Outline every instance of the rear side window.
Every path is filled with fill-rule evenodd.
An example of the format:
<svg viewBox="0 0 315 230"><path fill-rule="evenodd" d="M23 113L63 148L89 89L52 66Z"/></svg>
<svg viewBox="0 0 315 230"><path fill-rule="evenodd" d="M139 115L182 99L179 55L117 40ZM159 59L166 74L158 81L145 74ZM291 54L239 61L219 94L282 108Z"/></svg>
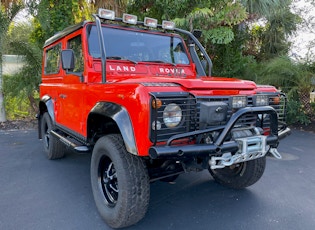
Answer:
<svg viewBox="0 0 315 230"><path fill-rule="evenodd" d="M45 69L45 73L48 74L54 74L59 72L60 64L60 58L61 48L61 44L58 44L53 47L47 50L46 49Z"/></svg>
<svg viewBox="0 0 315 230"><path fill-rule="evenodd" d="M74 51L75 59L75 69L72 71L77 72L83 72L84 68L83 58L82 45L81 36L78 36L73 38L68 41L68 49L72 49Z"/></svg>

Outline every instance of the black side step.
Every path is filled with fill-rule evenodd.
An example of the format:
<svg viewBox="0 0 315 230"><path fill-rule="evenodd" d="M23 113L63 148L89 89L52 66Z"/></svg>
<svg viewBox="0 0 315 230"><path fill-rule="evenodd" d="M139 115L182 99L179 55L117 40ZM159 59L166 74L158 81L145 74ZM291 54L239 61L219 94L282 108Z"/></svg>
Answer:
<svg viewBox="0 0 315 230"><path fill-rule="evenodd" d="M74 139L65 137L53 130L51 130L50 133L52 135L57 138L59 138L57 139L66 145L66 146L71 148L78 152L89 152L90 150L88 146L84 145L81 145L83 144L79 142Z"/></svg>

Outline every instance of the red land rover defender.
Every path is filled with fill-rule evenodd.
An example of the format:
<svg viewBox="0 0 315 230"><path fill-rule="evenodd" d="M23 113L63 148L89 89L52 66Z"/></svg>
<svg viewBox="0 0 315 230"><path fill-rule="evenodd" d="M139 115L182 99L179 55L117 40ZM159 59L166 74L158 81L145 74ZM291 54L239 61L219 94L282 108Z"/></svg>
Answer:
<svg viewBox="0 0 315 230"><path fill-rule="evenodd" d="M49 159L62 158L69 147L79 152L92 152L91 161L91 184L95 202L100 214L109 226L116 228L125 227L136 223L143 218L148 208L150 193L150 183L157 180L174 181L183 172L208 170L215 180L223 185L234 188L244 188L253 184L259 180L264 172L267 154L280 158L277 148L280 139L289 134L290 130L285 124L286 96L271 86L257 85L253 82L238 79L211 77L212 62L197 38L201 31L188 32L174 27L174 23L165 20L160 26L155 19L147 18L141 23L135 15L124 14L123 18L116 18L113 11L100 9L94 21L86 21L67 28L47 40L44 46L42 80L40 85L39 138L42 139Z"/></svg>

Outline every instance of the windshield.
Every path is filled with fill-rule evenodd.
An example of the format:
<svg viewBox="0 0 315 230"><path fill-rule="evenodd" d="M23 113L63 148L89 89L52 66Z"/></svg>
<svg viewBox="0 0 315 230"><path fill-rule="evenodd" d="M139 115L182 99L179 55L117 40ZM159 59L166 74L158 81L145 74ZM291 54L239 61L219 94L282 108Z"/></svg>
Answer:
<svg viewBox="0 0 315 230"><path fill-rule="evenodd" d="M137 62L159 62L177 64L189 64L189 61L181 39L177 37L160 35L161 34L153 34L140 31L133 31L113 28L103 27L104 41L107 59L116 59L127 60ZM89 31L88 36L89 54L95 58L100 58L100 49L97 34L96 26L92 26L88 28Z"/></svg>

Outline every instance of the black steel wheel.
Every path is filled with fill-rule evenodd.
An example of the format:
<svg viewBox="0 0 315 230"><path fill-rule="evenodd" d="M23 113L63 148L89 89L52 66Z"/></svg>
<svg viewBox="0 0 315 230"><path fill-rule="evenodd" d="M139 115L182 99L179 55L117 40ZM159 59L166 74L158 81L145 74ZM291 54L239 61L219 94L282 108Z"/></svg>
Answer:
<svg viewBox="0 0 315 230"><path fill-rule="evenodd" d="M114 165L110 158L106 157L103 157L100 161L98 169L98 182L100 185L104 195L105 201L106 202L108 206L114 207L116 205L118 198L119 190L118 186L117 173Z"/></svg>
<svg viewBox="0 0 315 230"><path fill-rule="evenodd" d="M150 186L148 172L143 160L139 157L131 154L126 151L122 137L116 134L110 134L99 139L94 147L91 160L91 182L94 199L98 210L101 216L110 227L117 228L127 227L136 223L142 219L146 213L149 204L150 190Z"/></svg>
<svg viewBox="0 0 315 230"><path fill-rule="evenodd" d="M262 157L257 159L245 162L239 163L220 169L209 169L210 173L215 180L217 182L227 187L236 189L240 189L245 188L252 185L258 181L262 176L264 172L266 164L266 157Z"/></svg>
<svg viewBox="0 0 315 230"><path fill-rule="evenodd" d="M65 146L58 140L53 136L49 133L53 128L53 124L51 119L48 113L46 111L41 118L41 131L43 142L44 148L47 154L48 159L58 159L64 157L65 153Z"/></svg>

